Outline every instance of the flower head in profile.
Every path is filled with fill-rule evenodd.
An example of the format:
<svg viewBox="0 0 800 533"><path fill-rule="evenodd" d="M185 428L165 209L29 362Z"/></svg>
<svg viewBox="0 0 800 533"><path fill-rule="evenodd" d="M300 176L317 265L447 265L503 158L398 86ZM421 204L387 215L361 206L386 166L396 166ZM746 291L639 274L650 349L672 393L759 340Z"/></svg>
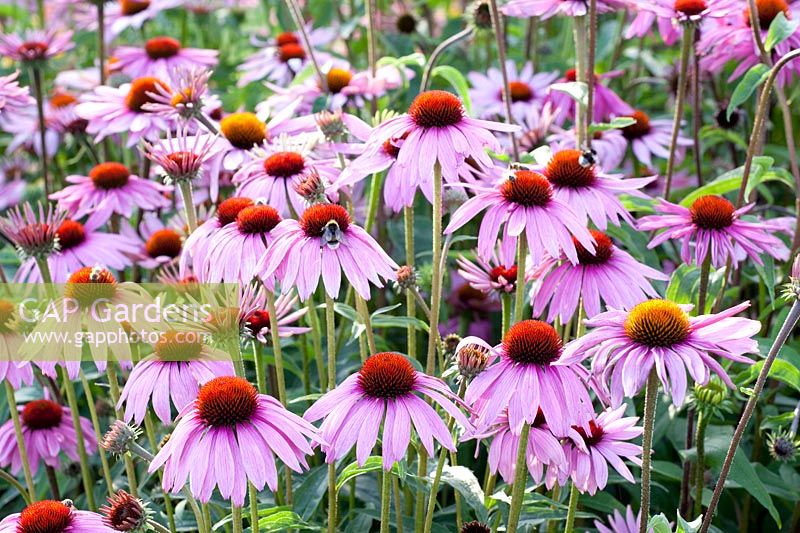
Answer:
<svg viewBox="0 0 800 533"><path fill-rule="evenodd" d="M588 12L587 2L584 0L512 0L503 6L502 12L508 16L525 18L532 17L538 17L545 20L556 15L563 15L571 17L587 16ZM624 6L620 0L597 0L597 12L602 13L614 10Z"/></svg>
<svg viewBox="0 0 800 533"><path fill-rule="evenodd" d="M78 437L75 431L70 410L49 399L32 400L19 407L23 438L32 473L36 474L41 463L56 468L60 467L60 457L62 453L73 461L79 461ZM10 471L15 475L22 470L21 452L16 443L16 435L12 420L8 420L0 429L0 466L6 467L10 466ZM91 454L97 449L96 438L90 421L81 416L80 423L86 453Z"/></svg>
<svg viewBox="0 0 800 533"><path fill-rule="evenodd" d="M59 501L49 500L42 500L30 504L21 512L8 515L0 523L0 533L113 533L117 531L105 523L102 516L96 513L76 509L70 500Z"/></svg>
<svg viewBox="0 0 800 533"><path fill-rule="evenodd" d="M357 293L366 300L370 298L370 283L378 287L384 286L381 277L385 280L393 279L398 266L365 230L354 224L345 208L337 204L315 204L306 209L298 220L284 219L272 231L273 240L256 268L256 273L266 280L277 274L283 288L296 287L300 298L304 300L317 289L321 277L327 294L332 298L336 298L340 290L342 272Z"/></svg>
<svg viewBox="0 0 800 533"><path fill-rule="evenodd" d="M587 424L589 428L573 427L568 438L563 444L564 452L567 459L567 466L565 470L548 469L547 476L548 488L556 481L563 487L569 477L580 492L593 495L607 486L609 475L609 465L625 479L631 483L635 483L635 478L623 459L627 459L637 465L641 465L642 446L627 442L637 438L643 433L643 428L635 425L639 417L623 417L627 406L623 405L613 409L607 409Z"/></svg>
<svg viewBox="0 0 800 533"><path fill-rule="evenodd" d="M60 31L53 28L46 31L42 30L28 30L21 34L0 34L0 54L22 63L41 62L70 50L74 45L71 31Z"/></svg>
<svg viewBox="0 0 800 533"><path fill-rule="evenodd" d="M0 232L17 250L21 258L43 259L58 251L58 239L57 230L66 218L66 212L58 208L54 208L50 205L38 204L38 208L35 212L30 203L26 203L21 207L17 206L0 219Z"/></svg>
<svg viewBox="0 0 800 533"><path fill-rule="evenodd" d="M737 0L630 0L630 7L637 10L637 15L628 28L625 35L627 39L646 36L656 23L662 38L667 45L674 45L680 37L682 24L701 24L705 19L726 18L739 6Z"/></svg>
<svg viewBox="0 0 800 533"><path fill-rule="evenodd" d="M5 123L8 119L30 108L35 103L34 99L30 96L29 88L19 86L18 77L20 72L15 72L5 76L0 76L0 123Z"/></svg>
<svg viewBox="0 0 800 533"><path fill-rule="evenodd" d="M143 47L123 46L118 47L113 51L114 60L114 68L132 78L151 76L165 80L169 78L176 69L209 68L216 65L218 50L190 48L183 47L180 41L168 36L159 36L148 39Z"/></svg>
<svg viewBox="0 0 800 533"><path fill-rule="evenodd" d="M382 446L383 468L388 470L405 456L410 442L412 425L429 456L434 454L434 439L451 452L457 449L445 423L431 406L419 396L427 396L465 428L471 428L470 423L460 409L466 407L443 381L417 371L406 357L399 353L383 352L372 356L365 361L360 371L350 376L341 384L315 402L303 415L306 420L313 421L324 419L320 428L320 434L325 443L321 446L328 463L333 463L347 454L355 446L358 465L363 465L375 446L382 427Z"/></svg>
<svg viewBox="0 0 800 533"><path fill-rule="evenodd" d="M757 343L752 337L760 331L762 325L758 321L735 316L750 306L748 301L718 313L689 316L687 312L692 306L682 306L668 300L654 299L640 303L627 312L612 308L586 321L586 325L593 329L583 336L569 343L559 364L572 364L590 358L593 372L610 388L612 405L620 405L624 397L635 397L642 389L652 369L655 369L665 391L671 394L675 406L682 405L686 395L687 385L686 370L696 382L704 385L715 372L730 388L735 386L714 356L751 365L752 361L743 354L758 352Z"/></svg>
<svg viewBox="0 0 800 533"><path fill-rule="evenodd" d="M169 131L167 138L153 143L146 143L144 154L160 167L165 183L172 184L196 180L209 161L220 151L216 136L202 133L194 135L189 135L186 129L182 129L174 137ZM212 188L219 187L212 184Z"/></svg>
<svg viewBox="0 0 800 533"><path fill-rule="evenodd" d="M485 258L490 257L500 228L504 225L503 238L516 237L525 232L533 263L537 264L542 261L546 253L555 257L563 252L571 262L577 263L578 258L573 236L585 248L591 252L595 250L593 238L572 207L556 196L552 184L542 173L522 169L513 171L504 179L490 187L476 185L468 186L478 193L465 202L451 217L449 224L445 230L446 234L453 233L472 219L481 211L486 210L478 235L478 252Z"/></svg>
<svg viewBox="0 0 800 533"><path fill-rule="evenodd" d="M170 438L151 462L149 472L154 472L163 466L163 489L173 493L179 492L188 480L192 495L202 502L208 502L216 486L222 497L241 507L244 503L249 482L260 491L266 485L274 492L278 487L278 474L275 455L290 469L298 473L308 468L306 456L314 453L309 442L320 443L316 429L308 422L288 411L273 397L258 393L254 386L242 377L216 377L202 386L195 400L183 409Z"/></svg>
<svg viewBox="0 0 800 533"><path fill-rule="evenodd" d="M99 510L103 517L103 523L115 531L128 531L133 532L149 530L148 520L151 514L151 512L143 501L121 489L112 495L107 497L107 504L100 507Z"/></svg>
<svg viewBox="0 0 800 533"><path fill-rule="evenodd" d="M152 101L143 105L144 110L158 114L167 118L187 120L197 116L207 107L220 105L217 99L208 93L208 81L212 73L209 69L192 67L190 68L179 68L170 73L171 86L161 85L156 86L156 91L150 94Z"/></svg>
<svg viewBox="0 0 800 533"><path fill-rule="evenodd" d="M665 230L652 239L648 247L653 248L669 240L680 241L682 261L701 265L709 256L712 267L721 268L730 259L734 265L749 256L758 266L763 264L761 254L767 254L783 261L789 258L789 251L783 241L773 234L779 230L779 226L771 224L767 221L749 220L743 218L755 205L751 204L738 209L725 197L713 195L705 195L694 200L689 208L662 200L655 206L659 214L642 217L638 222L639 229L649 231Z"/></svg>
<svg viewBox="0 0 800 533"><path fill-rule="evenodd" d="M458 272L470 285L474 289L490 294L495 293L502 295L514 292L519 268L516 262L516 238L500 240L488 261L482 258L480 254L477 254L474 262L461 255L457 257Z"/></svg>
<svg viewBox="0 0 800 533"><path fill-rule="evenodd" d="M652 286L652 280L667 280L668 276L637 261L628 253L615 245L608 235L595 230L590 230L596 244L595 253L589 253L579 242L575 243L579 261L575 264L550 256L534 268L531 275L537 280L532 293L533 316L541 316L549 305L547 320L552 321L559 317L563 324L572 318L581 302L589 319L602 311L602 303L617 309L629 309L649 297L657 297L658 293Z"/></svg>
<svg viewBox="0 0 800 533"><path fill-rule="evenodd" d="M534 320L524 320L513 325L504 336L502 343L493 349L498 358L472 381L466 391L465 400L475 411L479 430L491 426L507 408L509 426L514 434L519 434L524 423L533 424L540 412L551 431L558 436L566 436L571 425L584 425L592 416L591 400L577 368L558 363L562 355L562 340L553 327L546 323Z"/></svg>

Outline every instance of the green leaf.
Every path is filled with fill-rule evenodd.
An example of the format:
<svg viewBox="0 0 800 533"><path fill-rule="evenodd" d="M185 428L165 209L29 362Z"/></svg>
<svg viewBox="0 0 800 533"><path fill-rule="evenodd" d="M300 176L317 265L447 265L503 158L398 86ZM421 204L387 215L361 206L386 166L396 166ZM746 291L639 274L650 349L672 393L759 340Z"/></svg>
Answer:
<svg viewBox="0 0 800 533"><path fill-rule="evenodd" d="M363 466L359 466L357 462L354 462L345 467L338 476L336 487L337 492L352 479L367 473L378 471L382 468L382 456L369 456L366 460ZM396 475L398 474L398 467L396 463L392 468L392 472Z"/></svg>
<svg viewBox="0 0 800 533"><path fill-rule="evenodd" d="M279 507L266 510L259 510L259 519L258 524L260 532L270 533L291 530L313 530L318 531L322 529L319 526L313 525L306 522L298 515L292 511L287 507Z"/></svg>
<svg viewBox="0 0 800 533"><path fill-rule="evenodd" d="M672 533L672 529L666 516L662 512L661 514L651 517L648 523L648 529L654 533Z"/></svg>
<svg viewBox="0 0 800 533"><path fill-rule="evenodd" d="M775 359L769 371L769 378L775 379L794 388L796 391L800 392L800 370L788 361L781 359ZM751 380L755 380L763 367L764 360L761 360L750 367L750 376Z"/></svg>
<svg viewBox="0 0 800 533"><path fill-rule="evenodd" d="M624 128L632 125L636 123L635 119L631 117L614 117L610 123L595 123L589 126L588 131L590 134L592 133Z"/></svg>
<svg viewBox="0 0 800 533"><path fill-rule="evenodd" d="M460 70L448 65L441 65L434 68L431 73L432 78L439 76L445 79L457 92L462 100L465 109L468 114L472 114L472 109L471 100L469 94L469 84Z"/></svg>
<svg viewBox="0 0 800 533"><path fill-rule="evenodd" d="M790 20L786 18L785 13L781 11L773 20L769 28L767 36L764 42L764 46L767 51L771 51L777 45L784 41L794 33L800 24L800 20Z"/></svg>
<svg viewBox="0 0 800 533"><path fill-rule="evenodd" d="M727 117L729 120L735 109L748 100L756 89L767 79L770 69L765 64L759 63L751 68L737 85L732 94L727 109Z"/></svg>
<svg viewBox="0 0 800 533"><path fill-rule="evenodd" d="M701 514L698 518L688 523L684 518L680 516L680 512L678 510L677 515L677 524L676 533L696 533L701 526L703 517Z"/></svg>
<svg viewBox="0 0 800 533"><path fill-rule="evenodd" d="M700 273L700 269L695 266L685 264L681 264L672 274L665 294L666 299L679 304L691 303L692 299L692 289L699 281Z"/></svg>
<svg viewBox="0 0 800 533"><path fill-rule="evenodd" d="M488 518L488 513L484 505L485 498L484 493L475 475L471 469L463 466L455 466L445 465L442 471L441 482L451 486L461 494L464 500L476 513L480 520L486 522Z"/></svg>
<svg viewBox="0 0 800 533"><path fill-rule="evenodd" d="M702 187L696 189L684 197L680 204L685 207L690 207L695 200L700 197L706 195L723 195L739 189L743 175L744 167L742 166L724 173L712 181ZM749 178L748 187L749 190L763 182L765 175L768 175L774 162L773 158L765 156L758 156L753 158L751 173Z"/></svg>
<svg viewBox="0 0 800 533"><path fill-rule="evenodd" d="M322 465L311 469L310 471L303 475L302 480L296 490L294 496L294 510L305 520L310 519L316 511L327 489L327 481L328 469L327 465Z"/></svg>
<svg viewBox="0 0 800 533"><path fill-rule="evenodd" d="M588 93L588 86L585 82L571 82L555 83L550 86L550 90L558 91L565 93L581 105L587 105Z"/></svg>

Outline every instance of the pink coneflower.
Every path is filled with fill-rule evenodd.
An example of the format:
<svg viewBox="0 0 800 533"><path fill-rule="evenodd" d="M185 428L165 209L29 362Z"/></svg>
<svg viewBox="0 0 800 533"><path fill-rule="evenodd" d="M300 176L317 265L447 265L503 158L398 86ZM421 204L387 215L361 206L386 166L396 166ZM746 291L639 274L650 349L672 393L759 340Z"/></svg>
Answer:
<svg viewBox="0 0 800 533"><path fill-rule="evenodd" d="M162 176L165 183L179 185L185 182L194 182L202 175L209 177L210 181L210 195L212 200L216 200L219 189L219 169L221 164L223 145L216 136L205 133L198 133L190 136L184 127L174 135L168 131L167 139L161 139L152 143L145 143L144 155L158 166L158 171ZM187 199L182 198L185 204Z"/></svg>
<svg viewBox="0 0 800 533"><path fill-rule="evenodd" d="M680 24L698 24L707 19L727 17L737 6L737 0L629 0L632 8L638 11L637 15L630 25L624 36L628 39L645 36L649 33L654 23L657 23L660 34L666 44L671 45L678 41L681 35Z"/></svg>
<svg viewBox="0 0 800 533"><path fill-rule="evenodd" d="M532 152L537 148L545 144L558 119L561 114L560 110L553 107L552 103L549 99L541 108L535 107L529 107L524 115L519 120L522 130L518 140L520 149L526 152Z"/></svg>
<svg viewBox="0 0 800 533"><path fill-rule="evenodd" d="M137 252L139 245L137 241L125 236L97 231L106 222L101 218L90 217L84 224L72 219L66 219L57 227L58 253L49 255L47 261L54 283L65 283L71 274L84 267L90 267L99 264L118 270L123 270L132 264L130 255ZM14 279L18 282L41 282L41 276L33 258L28 258L19 268Z"/></svg>
<svg viewBox="0 0 800 533"><path fill-rule="evenodd" d="M269 205L257 204L242 209L237 215L235 222L224 226L212 236L205 252L204 264L200 266L203 280L211 283L230 282L249 283L259 271L257 265L266 255L272 241L278 238L278 229L282 220L278 211ZM271 276L265 276L264 279L267 283ZM304 270L309 265L303 265Z"/></svg>
<svg viewBox="0 0 800 533"><path fill-rule="evenodd" d="M601 80L610 79L622 75L623 71L613 71L595 74L595 93L593 109L593 118L598 121L610 119L614 117L632 114L635 110L620 98L614 91L603 84ZM576 105L575 100L565 92L550 90L550 99L555 109L560 111L558 119L561 124L567 117L574 120ZM576 69L569 69L558 82L564 83L577 81Z"/></svg>
<svg viewBox="0 0 800 533"><path fill-rule="evenodd" d="M554 152L546 166L539 170L553 185L554 197L570 207L585 226L589 220L601 230L606 230L608 220L619 227L621 219L633 225L634 219L620 201L619 196L623 194L645 199L649 198L638 190L655 180L655 176L648 178L631 178L623 179L623 174L606 174L599 165L589 162L584 162L581 150L568 149Z"/></svg>
<svg viewBox="0 0 800 533"><path fill-rule="evenodd" d="M461 101L452 93L434 90L421 93L412 102L408 114L390 119L374 129L367 142L368 148L377 149L384 146L387 141L394 144L395 140L403 139L402 144L398 144L397 163L405 177L401 193L404 198L412 197L415 190L421 187L428 198L432 198L434 165L438 161L441 167L442 177L448 182L459 182L459 175L466 165L467 160L481 168L493 168L493 161L484 149L488 148L498 153L501 149L500 144L491 132L517 132L519 127L501 123L475 119L467 117Z"/></svg>
<svg viewBox="0 0 800 533"><path fill-rule="evenodd" d="M572 236L590 252L595 252L592 237L574 210L557 197L549 180L542 174L529 170L516 170L505 179L490 187L471 185L467 186L478 192L476 196L466 201L451 217L449 224L445 230L446 234L452 233L475 217L479 212L486 210L478 235L478 251L485 258L490 257L500 227L504 224L503 238L516 237L525 232L533 263L540 263L546 253L554 257L560 256L562 250L571 262L578 263L577 253Z"/></svg>
<svg viewBox="0 0 800 533"><path fill-rule="evenodd" d="M224 499L231 499L234 505L244 505L248 482L261 491L266 484L273 492L277 489L278 479L275 455L289 468L297 472L308 468L306 456L314 453L308 441L320 442L315 428L303 419L288 411L274 398L261 394L245 379L237 377L217 377L202 386L195 401L188 405L179 415L178 422L169 439L152 461L148 471L153 473L163 465L163 489L174 493L179 492L188 480L191 493L202 502L208 502L216 485Z"/></svg>
<svg viewBox="0 0 800 533"><path fill-rule="evenodd" d="M478 253L474 263L461 255L457 258L458 272L474 289L487 293L509 294L515 291L518 269L516 262L516 238L500 240L490 258L485 261Z"/></svg>
<svg viewBox="0 0 800 533"><path fill-rule="evenodd" d="M172 121L144 109L145 104L155 102L151 94L157 93L159 85L166 86L165 82L153 77L140 77L119 87L99 86L91 93L83 96L81 102L76 108L76 113L82 118L88 120L87 132L95 137L96 142L110 135L127 133L127 147L133 146L143 139L152 141L158 139L162 131L171 130Z"/></svg>
<svg viewBox="0 0 800 533"><path fill-rule="evenodd" d="M628 142L619 128L605 131L595 131L592 136L591 148L595 153L595 158L598 166L603 169L610 170L617 169L623 163L628 147ZM553 135L547 137L547 141L553 145L552 149L555 152L577 148L575 128L568 130L561 130L559 127ZM539 146L544 143L539 142L535 147Z"/></svg>
<svg viewBox="0 0 800 533"><path fill-rule="evenodd" d="M71 31L59 31L55 29L44 30L27 30L23 35L11 34L0 34L0 54L13 60L25 63L34 62L40 62L46 60L70 50L74 45Z"/></svg>
<svg viewBox="0 0 800 533"><path fill-rule="evenodd" d="M263 290L254 297L243 297L240 303L240 315L243 319L244 332L246 337L252 338L264 344L271 342L270 317L269 312L266 308ZM307 313L308 307L303 307L295 311L294 307L300 298L290 293L281 293L275 301L275 307L278 337L289 337L309 332L310 328L290 325L296 322Z"/></svg>
<svg viewBox="0 0 800 533"><path fill-rule="evenodd" d="M265 43L259 43L263 48L246 58L237 69L243 73L237 85L242 87L259 80L264 79L274 82L283 86L288 85L295 75L309 65L310 58L302 43L300 36L293 32L283 32ZM331 56L319 50L319 47L326 45L336 37L336 31L332 28L323 28L313 29L307 25L306 30L317 61L322 63Z"/></svg>
<svg viewBox="0 0 800 533"><path fill-rule="evenodd" d="M501 344L495 347L495 354L499 355L499 361L489 367L475 378L467 389L465 399L474 409L482 427L488 427L507 407L510 426L514 434L519 434L524 423L533 424L540 409L549 428L557 436L567 436L570 425L583 425L591 418L592 408L588 392L576 370L567 365L558 363L562 353L562 340L551 325L535 320L524 320L513 325L505 335Z"/></svg>
<svg viewBox="0 0 800 533"><path fill-rule="evenodd" d="M255 270L265 281L277 273L284 288L296 286L301 299L305 300L316 290L321 276L327 294L333 299L339 295L342 272L358 294L365 299L370 299L370 282L378 287L382 287L381 277L385 280L392 279L398 266L383 250L367 232L353 223L346 209L336 204L316 204L309 207L301 216L299 220L285 219L272 230L273 241Z"/></svg>
<svg viewBox="0 0 800 533"><path fill-rule="evenodd" d="M91 213L92 217L104 222L114 214L127 218L132 217L133 209L154 210L172 205L164 195L173 189L132 174L125 165L115 162L106 162L94 166L87 175L73 175L65 177L66 181L73 184L49 196L56 201L75 219Z"/></svg>
<svg viewBox="0 0 800 533"><path fill-rule="evenodd" d="M182 232L167 226L161 221L155 213L150 212L143 215L139 230L141 237L134 228L126 224L122 226L120 234L133 239L138 239L139 244L135 257L137 264L146 269L154 269L172 262L181 254L183 239Z"/></svg>
<svg viewBox="0 0 800 533"><path fill-rule="evenodd" d="M100 515L92 512L75 509L70 500L62 502L51 500L42 500L30 504L22 512L10 514L0 522L0 533L39 533L43 532L54 533L114 533L116 530L106 525Z"/></svg>
<svg viewBox="0 0 800 533"><path fill-rule="evenodd" d="M447 303L452 306L457 313L470 313L476 321L481 317L486 318L489 313L496 312L501 309L501 304L497 293L493 291L486 292L477 288L469 281L461 276L460 271L452 270L450 278L450 291L446 299Z"/></svg>
<svg viewBox="0 0 800 533"><path fill-rule="evenodd" d="M152 528L148 521L150 512L145 503L121 489L112 495L107 497L107 504L100 507L99 510L103 517L103 523L118 532L128 532L145 531Z"/></svg>
<svg viewBox="0 0 800 533"><path fill-rule="evenodd" d="M204 68L209 68L215 66L217 62L218 50L191 48L184 48L179 40L166 36L159 36L147 40L143 47L120 46L113 51L115 69L133 78L149 76L164 80L169 80L175 69Z"/></svg>
<svg viewBox="0 0 800 533"><path fill-rule="evenodd" d="M684 262L701 265L709 254L712 266L720 269L730 259L735 265L747 256L759 265L763 265L760 254L768 254L783 261L788 259L789 251L783 241L774 235L781 227L765 221L742 219L755 205L751 204L738 209L728 200L722 196L708 195L697 198L689 208L661 200L655 207L660 214L642 217L638 222L639 229L649 231L665 229L649 243L648 247L653 248L671 239L679 241L681 245L681 257Z"/></svg>
<svg viewBox="0 0 800 533"><path fill-rule="evenodd" d="M106 7L105 14L106 38L109 43L128 28L141 29L146 21L156 18L163 11L180 5L183 0L117 0L116 2L112 2ZM89 19L89 25L87 29L96 30L97 22L96 11L92 10L88 15Z"/></svg>
<svg viewBox="0 0 800 533"><path fill-rule="evenodd" d="M746 1L737 3L738 8L730 17L716 20L704 28L698 46L698 51L702 54L701 67L713 73L721 72L730 62L735 62L736 66L727 81L736 80L761 61L760 51L753 38L749 9ZM800 15L800 3L789 0L756 0L761 38L762 42L766 39L772 23L780 13L784 13L787 19L796 20ZM792 34L777 44L770 52L774 61L793 50L800 47L800 27L796 27ZM800 65L795 61L791 61L778 73L777 82L778 86L784 86L800 73Z"/></svg>
<svg viewBox="0 0 800 533"><path fill-rule="evenodd" d="M586 321L586 325L595 329L565 346L564 356L558 364L570 365L591 357L593 373L609 384L613 405L619 405L624 397L635 397L644 385L651 370L655 367L665 391L671 392L674 405L680 406L684 401L687 384L685 368L697 383L706 384L712 370L733 389L733 383L712 354L737 362L752 364L752 360L742 354L758 352L757 342L751 338L760 331L760 321L733 317L750 306L748 301L719 313L691 317L686 313L692 306L682 306L667 300L656 299L642 302L629 311L611 309Z"/></svg>
<svg viewBox="0 0 800 533"><path fill-rule="evenodd" d="M327 463L333 463L347 454L355 445L357 463L362 466L375 447L382 426L382 447L383 466L386 471L405 457L410 440L412 423L422 445L430 456L434 454L434 438L446 449L454 452L456 448L446 425L435 411L419 394L428 397L466 429L472 426L458 407L467 408L442 380L417 371L405 356L398 353L382 352L368 358L357 373L350 376L340 385L316 401L303 415L306 420L313 421L324 419L320 428L321 438L325 441L322 447Z"/></svg>
<svg viewBox="0 0 800 533"><path fill-rule="evenodd" d="M566 467L566 458L559 439L549 430L540 408L530 429L526 454L526 462L529 473L536 484L540 484L544 476L544 466L558 470ZM491 437L493 442L489 445L488 456L489 466L493 474L499 473L508 484L514 483L516 462L521 435L514 433L509 425L508 416L504 413L498 419L487 431L468 437L482 439Z"/></svg>
<svg viewBox="0 0 800 533"><path fill-rule="evenodd" d="M208 94L208 81L212 74L209 69L189 67L191 68L179 68L170 73L171 86L157 85L155 93L151 93L152 102L144 104L143 110L162 115L166 118L188 120L196 117L202 112L210 113L221 106L219 100L216 96Z"/></svg>
<svg viewBox="0 0 800 533"><path fill-rule="evenodd" d="M617 408L605 410L589 423L587 428L573 427L567 440L563 445L568 465L567 472L548 469L548 488L558 478L559 485L565 485L569 476L580 492L594 494L599 490L603 490L607 484L610 464L624 479L635 484L635 477L622 459L625 458L637 465L641 464L642 447L628 442L640 436L644 429L635 425L639 417L623 417L627 406L623 405Z"/></svg>
<svg viewBox="0 0 800 533"><path fill-rule="evenodd" d="M646 113L636 110L628 115L637 122L622 129L622 133L630 143L633 154L640 163L646 167L653 168L652 156L668 159L673 125L673 119L651 119ZM692 140L679 135L676 142L676 162L680 162L683 156L683 148L692 145Z"/></svg>
<svg viewBox="0 0 800 533"><path fill-rule="evenodd" d="M597 520L593 521L598 533L638 533L640 528L641 512L634 515L632 508L629 504L626 508L624 515L616 508L612 515L608 515L606 519L607 525Z"/></svg>
<svg viewBox="0 0 800 533"><path fill-rule="evenodd" d="M0 382L7 380L15 390L20 388L24 385L30 386L34 382L34 377L32 367L29 363L12 360L0 360ZM21 344L19 341L14 342L13 338L20 336L8 327L8 322L11 318L14 308L13 304L5 301L0 301L0 320L4 320L0 325L0 348L5 358L14 353L9 349L13 347L18 351Z"/></svg>
<svg viewBox="0 0 800 533"><path fill-rule="evenodd" d="M6 76L0 76L0 123L5 123L7 119L8 115L17 115L35 104L35 100L30 96L28 87L20 87L17 79L20 72L15 72Z"/></svg>
<svg viewBox="0 0 800 533"><path fill-rule="evenodd" d="M281 139L277 142L254 149L251 153L253 158L242 166L234 175L232 180L237 189L237 195L255 198L263 198L283 216L290 216L293 212L300 215L306 208L307 201L296 191L296 186L315 173L328 186L334 183L341 172L334 158L316 158L313 153L314 141L295 138L291 140Z"/></svg>
<svg viewBox="0 0 800 533"><path fill-rule="evenodd" d="M170 424L172 420L171 402L178 413L196 398L201 385L219 376L231 376L236 373L230 360L225 360L225 354L203 343L202 338L189 332L178 332L174 330L168 330L161 334L159 341L153 347L154 353L135 365L121 393L117 409L125 405L124 418L127 423L132 420L137 424L141 424L151 403L156 416L165 424Z"/></svg>
<svg viewBox="0 0 800 533"><path fill-rule="evenodd" d="M232 197L221 202L217 208L215 215L204 222L193 232L187 237L180 255L180 276L187 276L191 272L199 276L202 281L204 274L203 267L206 263L206 257L211 239L220 229L230 224L235 223L238 215L243 209L254 205L253 199L241 197Z"/></svg>
<svg viewBox="0 0 800 533"><path fill-rule="evenodd" d="M506 60L506 66L509 82L509 90L512 102L511 107L514 120L519 121L528 111L530 107L541 108L548 95L547 87L558 78L558 73L534 73L533 64L528 61L518 72L516 64L513 60ZM505 118L505 109L503 101L503 77L499 68L491 67L484 74L480 72L469 72L468 78L472 86L470 93L471 102L475 105L479 116L489 119Z"/></svg>
<svg viewBox="0 0 800 533"><path fill-rule="evenodd" d="M631 255L614 245L611 239L602 232L591 230L597 248L593 254L586 251L577 241L578 263L574 264L554 258L548 258L534 269L532 274L537 280L532 295L533 316L541 316L549 303L547 319L550 323L558 316L563 324L572 318L582 301L587 317L591 318L601 312L601 301L610 307L628 310L649 297L658 297L658 292L651 286L651 280L668 280L668 276L635 260Z"/></svg>
<svg viewBox="0 0 800 533"><path fill-rule="evenodd" d="M563 15L573 17L588 15L588 8L586 0L512 0L503 6L502 10L504 14L514 17L538 17L545 20L556 15ZM604 13L621 7L619 0L597 0L597 9L598 13Z"/></svg>
<svg viewBox="0 0 800 533"><path fill-rule="evenodd" d="M23 439L32 474L36 474L41 462L57 469L60 465L59 455L63 453L74 462L79 460L76 435L70 410L49 399L32 400L19 408ZM10 466L10 471L15 475L21 471L22 463L12 420L8 420L0 429L0 466L5 467ZM81 416L80 420L86 452L91 455L97 449L96 440L91 422Z"/></svg>
<svg viewBox="0 0 800 533"><path fill-rule="evenodd" d="M22 209L18 206L8 212L4 217L0 218L0 232L14 246L21 257L40 259L48 256L58 250L58 244L57 231L66 217L65 212L48 204L46 208L40 202L35 212L30 203L25 203Z"/></svg>

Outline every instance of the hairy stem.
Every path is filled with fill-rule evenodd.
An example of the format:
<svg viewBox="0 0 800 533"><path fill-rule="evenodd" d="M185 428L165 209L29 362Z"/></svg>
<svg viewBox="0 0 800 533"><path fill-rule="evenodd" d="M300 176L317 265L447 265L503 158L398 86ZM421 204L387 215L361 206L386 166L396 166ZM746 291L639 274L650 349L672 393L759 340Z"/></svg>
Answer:
<svg viewBox="0 0 800 533"><path fill-rule="evenodd" d="M429 375L433 375L435 370L435 359L438 337L438 326L439 320L443 273L441 268L442 248L442 180L441 164L437 161L434 165L433 188L433 197L432 246L432 269L430 330L425 371Z"/></svg>
<svg viewBox="0 0 800 533"><path fill-rule="evenodd" d="M651 457L652 443L655 413L658 390L658 376L654 367L650 372L646 383L644 413L644 430L642 442L642 462L641 485L641 518L640 522L639 533L646 533L649 519L650 505L650 491Z"/></svg>
<svg viewBox="0 0 800 533"><path fill-rule="evenodd" d="M503 86L501 91L506 115L506 122L513 125L513 120L511 106L512 103L506 61L506 48L504 26L504 22L502 17L499 12L497 5L497 0L489 0L490 14L497 47L500 70L502 77ZM512 152L514 160L519 160L519 152L517 140L515 134L511 131L510 136L512 147Z"/></svg>
<svg viewBox="0 0 800 533"><path fill-rule="evenodd" d="M686 23L683 27L682 43L678 82L675 106L675 111L667 164L665 188L664 193L664 199L669 199L675 167L677 150L677 141L680 130L686 93L688 66L694 44L695 28L694 24Z"/></svg>
<svg viewBox="0 0 800 533"><path fill-rule="evenodd" d="M21 460L23 472L27 488L27 495L24 496L28 503L36 500L36 493L27 452L22 432L21 422L18 408L15 397L15 392L8 380L3 380L6 392L9 409L15 433L16 441Z"/></svg>
<svg viewBox="0 0 800 533"><path fill-rule="evenodd" d="M579 492L574 482L571 485L568 509L564 533L574 533L574 523L578 505L579 496Z"/></svg>
<svg viewBox="0 0 800 533"><path fill-rule="evenodd" d="M516 458L515 471L509 515L509 520L507 528L507 533L516 533L523 503L528 473L527 469L526 454L530 430L530 424L525 423L522 428Z"/></svg>
<svg viewBox="0 0 800 533"><path fill-rule="evenodd" d="M445 40L436 47L429 57L424 69L421 80L420 91L423 92L428 90L432 71L439 57L446 49L469 36L473 33L473 27L467 27L467 28Z"/></svg>

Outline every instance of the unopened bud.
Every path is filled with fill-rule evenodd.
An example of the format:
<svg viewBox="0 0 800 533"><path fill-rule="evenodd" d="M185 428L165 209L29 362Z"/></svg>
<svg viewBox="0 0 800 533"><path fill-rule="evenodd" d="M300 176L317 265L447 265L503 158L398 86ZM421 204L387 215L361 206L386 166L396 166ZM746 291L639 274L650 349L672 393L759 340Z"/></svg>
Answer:
<svg viewBox="0 0 800 533"><path fill-rule="evenodd" d="M324 110L316 114L315 118L318 128L324 136L326 140L333 141L341 138L347 133L347 129L342 119L341 113L340 111L332 112Z"/></svg>
<svg viewBox="0 0 800 533"><path fill-rule="evenodd" d="M468 380L473 378L479 374L486 368L491 352L491 347L481 339L473 336L469 336L461 340L455 350L456 363L461 377Z"/></svg>
<svg viewBox="0 0 800 533"><path fill-rule="evenodd" d="M397 286L405 290L411 289L417 287L417 274L414 268L409 265L404 265L399 268L396 273L396 282Z"/></svg>
<svg viewBox="0 0 800 533"><path fill-rule="evenodd" d="M125 454L129 450L130 444L138 438L139 434L139 430L135 427L128 424L120 420L116 420L113 424L100 443L102 448L110 453L117 455Z"/></svg>
<svg viewBox="0 0 800 533"><path fill-rule="evenodd" d="M783 462L793 461L797 455L798 449L800 446L800 441L788 431L779 431L769 435L767 440L770 454L775 460Z"/></svg>
<svg viewBox="0 0 800 533"><path fill-rule="evenodd" d="M325 191L326 187L323 179L317 171L313 170L306 175L303 179L294 184L294 190L310 205L329 202Z"/></svg>

